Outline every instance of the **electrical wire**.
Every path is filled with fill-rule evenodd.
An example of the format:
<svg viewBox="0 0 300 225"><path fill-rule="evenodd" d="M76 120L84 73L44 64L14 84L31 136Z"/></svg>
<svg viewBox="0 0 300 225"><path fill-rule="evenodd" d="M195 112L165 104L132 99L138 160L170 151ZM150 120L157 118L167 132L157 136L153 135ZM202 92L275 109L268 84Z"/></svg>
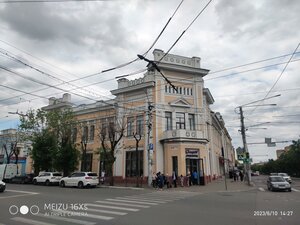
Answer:
<svg viewBox="0 0 300 225"><path fill-rule="evenodd" d="M296 48L288 61L278 77L275 82L270 89L263 99L260 101L264 101L268 96L273 89L276 85L282 76L285 71L287 67L291 61L294 55L297 51L298 47L300 46L300 42L299 42ZM257 108L256 106L250 114L252 114Z"/></svg>

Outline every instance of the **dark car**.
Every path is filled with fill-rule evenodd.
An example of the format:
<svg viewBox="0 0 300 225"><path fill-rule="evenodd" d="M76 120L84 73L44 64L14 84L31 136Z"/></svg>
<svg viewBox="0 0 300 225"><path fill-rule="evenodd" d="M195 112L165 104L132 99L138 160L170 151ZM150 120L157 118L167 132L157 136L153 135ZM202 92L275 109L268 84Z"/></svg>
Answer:
<svg viewBox="0 0 300 225"><path fill-rule="evenodd" d="M11 183L25 184L29 184L33 183L33 180L34 174L31 173L29 174L16 176L11 179Z"/></svg>
<svg viewBox="0 0 300 225"><path fill-rule="evenodd" d="M267 186L268 190L273 191L280 190L287 191L291 192L291 185L281 176L269 176L268 180L267 181Z"/></svg>

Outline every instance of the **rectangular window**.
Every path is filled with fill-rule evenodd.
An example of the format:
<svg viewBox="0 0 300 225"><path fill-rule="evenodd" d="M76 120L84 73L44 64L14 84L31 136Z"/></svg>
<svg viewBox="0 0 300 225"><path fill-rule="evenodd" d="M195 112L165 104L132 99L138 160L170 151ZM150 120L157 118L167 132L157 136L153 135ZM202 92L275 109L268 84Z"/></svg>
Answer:
<svg viewBox="0 0 300 225"><path fill-rule="evenodd" d="M92 171L92 167L93 155L92 153L86 153L84 157L84 155L82 156L81 171Z"/></svg>
<svg viewBox="0 0 300 225"><path fill-rule="evenodd" d="M187 95L191 94L189 92L189 90L191 89L187 88Z"/></svg>
<svg viewBox="0 0 300 225"><path fill-rule="evenodd" d="M106 119L101 119L100 123L102 124L100 124L101 128L100 135L102 136L106 136L107 132L107 124Z"/></svg>
<svg viewBox="0 0 300 225"><path fill-rule="evenodd" d="M72 133L72 142L75 143L76 143L77 137L77 128L73 128Z"/></svg>
<svg viewBox="0 0 300 225"><path fill-rule="evenodd" d="M94 141L95 127L95 125L91 125L90 128L90 134L89 138L91 138L88 140L93 141Z"/></svg>
<svg viewBox="0 0 300 225"><path fill-rule="evenodd" d="M137 151L130 151L126 152L126 177L135 177L136 175L141 176L143 175L143 151L138 151L138 155L136 152ZM138 165L137 165L136 166L137 159L138 158ZM137 155L138 157L136 157ZM138 166L138 168L136 167Z"/></svg>
<svg viewBox="0 0 300 225"><path fill-rule="evenodd" d="M137 134L141 135L141 137L144 133L144 130L143 123L144 125L143 120L143 115L139 115L141 116L137 116L136 126L136 130Z"/></svg>
<svg viewBox="0 0 300 225"><path fill-rule="evenodd" d="M166 130L172 130L172 112L165 112L165 116Z"/></svg>
<svg viewBox="0 0 300 225"><path fill-rule="evenodd" d="M173 170L178 177L178 157L176 156L172 156L172 171L173 173Z"/></svg>
<svg viewBox="0 0 300 225"><path fill-rule="evenodd" d="M195 130L195 115L193 114L188 114L189 126L190 130Z"/></svg>
<svg viewBox="0 0 300 225"><path fill-rule="evenodd" d="M185 115L186 114L182 113L177 112L176 115L176 129L185 129Z"/></svg>
<svg viewBox="0 0 300 225"><path fill-rule="evenodd" d="M83 128L82 139L83 142L87 142L88 140L88 126L84 126Z"/></svg>
<svg viewBox="0 0 300 225"><path fill-rule="evenodd" d="M165 91L167 94L167 85L165 85Z"/></svg>
<svg viewBox="0 0 300 225"><path fill-rule="evenodd" d="M191 95L193 95L193 91L192 87L190 91Z"/></svg>
<svg viewBox="0 0 300 225"><path fill-rule="evenodd" d="M172 89L171 91L171 86L169 86L169 93L171 93Z"/></svg>
<svg viewBox="0 0 300 225"><path fill-rule="evenodd" d="M183 90L183 94L186 95L186 88L184 86Z"/></svg>
<svg viewBox="0 0 300 225"><path fill-rule="evenodd" d="M127 120L127 135L128 137L132 136L134 131L133 128L134 118L132 117L128 117Z"/></svg>

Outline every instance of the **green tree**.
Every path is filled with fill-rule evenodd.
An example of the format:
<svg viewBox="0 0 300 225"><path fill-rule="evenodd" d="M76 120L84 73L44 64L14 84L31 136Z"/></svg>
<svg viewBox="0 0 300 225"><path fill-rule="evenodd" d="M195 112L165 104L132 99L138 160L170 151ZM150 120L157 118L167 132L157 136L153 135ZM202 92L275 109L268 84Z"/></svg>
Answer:
<svg viewBox="0 0 300 225"><path fill-rule="evenodd" d="M74 124L74 117L72 111L69 109L46 111L40 109L36 111L30 110L27 114L20 117L21 124L20 125L20 129L27 133L27 137L33 142L34 149L32 153L32 157L34 162L34 168L38 171L41 169L46 170L55 169L53 170L63 171L64 175L66 175L75 170L78 163L78 159L79 153L75 146L71 140L71 131Z"/></svg>

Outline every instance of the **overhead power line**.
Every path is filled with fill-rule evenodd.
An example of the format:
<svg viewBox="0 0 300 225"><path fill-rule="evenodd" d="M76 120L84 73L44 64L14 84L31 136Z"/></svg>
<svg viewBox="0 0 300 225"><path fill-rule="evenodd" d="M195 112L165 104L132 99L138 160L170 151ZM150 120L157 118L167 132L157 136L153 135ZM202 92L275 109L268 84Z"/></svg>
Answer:
<svg viewBox="0 0 300 225"><path fill-rule="evenodd" d="M291 61L294 55L297 51L298 47L300 46L300 42L299 42L296 48L288 61L278 77L268 92L265 96L261 101L264 101L265 100L276 85L282 76L285 71L287 67ZM251 114L255 111L257 107L255 108L254 108L252 112L251 113Z"/></svg>
<svg viewBox="0 0 300 225"><path fill-rule="evenodd" d="M171 46L165 53L159 61L159 62L163 60L165 58L178 42L187 31L194 23L204 11L209 5L212 1L213 0L210 0L202 9L191 22L187 27L180 35Z"/></svg>

